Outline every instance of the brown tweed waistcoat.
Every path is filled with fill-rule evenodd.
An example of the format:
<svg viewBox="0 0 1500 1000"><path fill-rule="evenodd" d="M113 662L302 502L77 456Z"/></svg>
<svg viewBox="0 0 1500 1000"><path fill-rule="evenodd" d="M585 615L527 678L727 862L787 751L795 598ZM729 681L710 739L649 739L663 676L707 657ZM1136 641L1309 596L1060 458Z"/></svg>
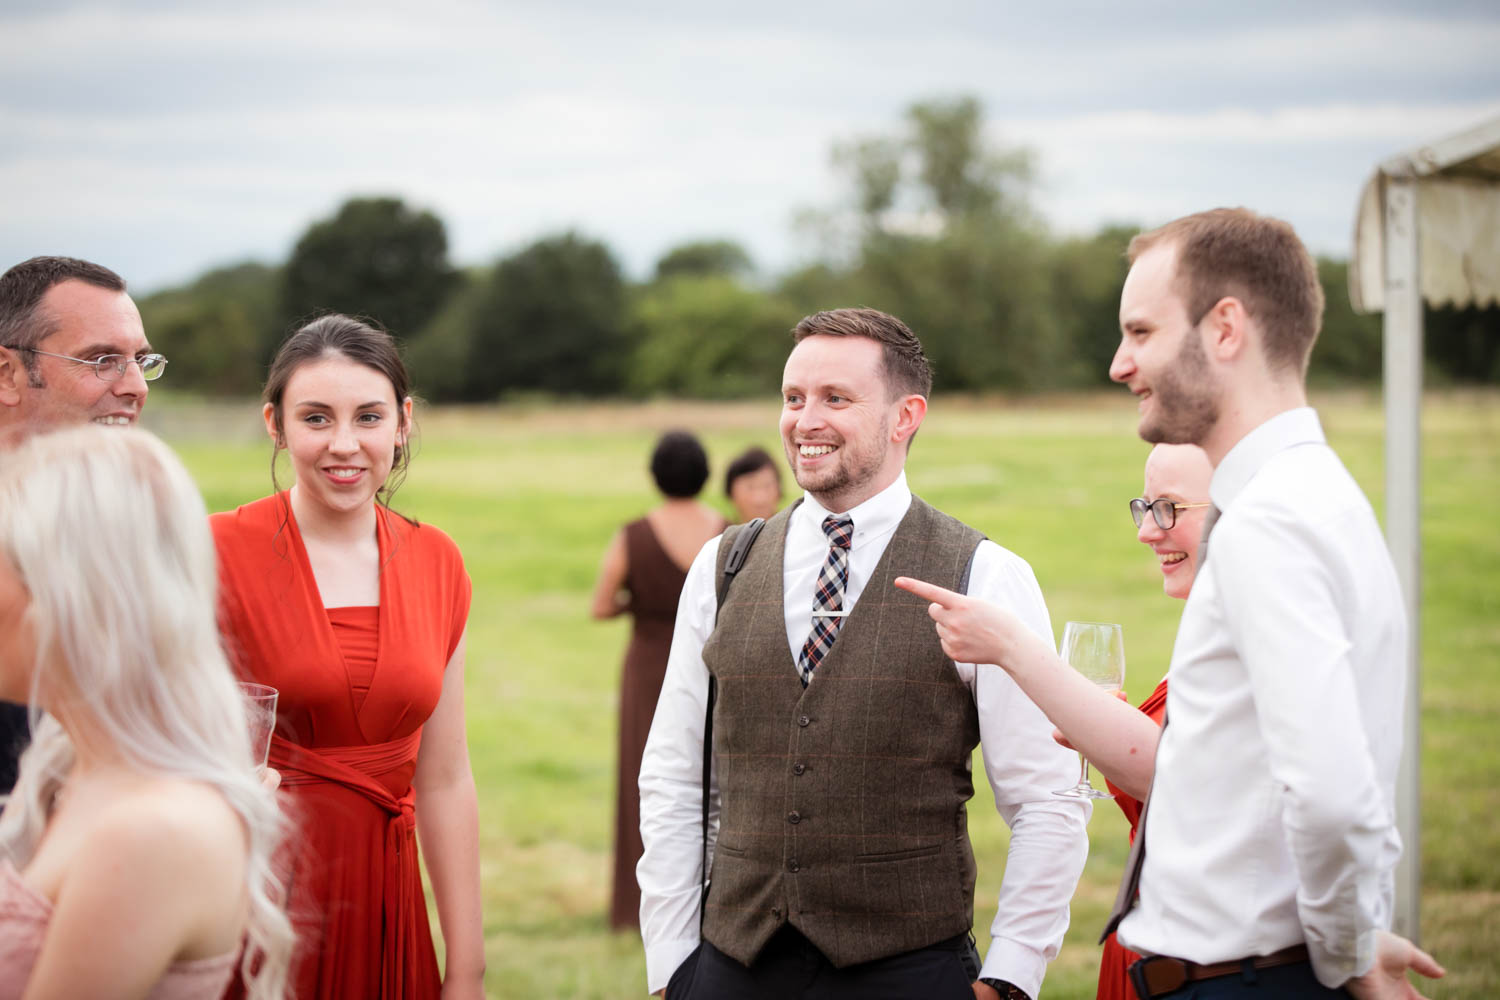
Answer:
<svg viewBox="0 0 1500 1000"><path fill-rule="evenodd" d="M891 584L895 576L908 575L958 590L981 534L914 498L830 651L804 690L789 650L783 608L783 553L791 507L770 520L731 587L702 657L719 684L712 739L722 810L702 933L718 949L749 966L776 930L789 921L838 968L907 952L965 932L971 927L976 869L967 833L965 804L972 795L971 755L980 738L975 701L939 645L925 602ZM718 552L721 572L732 532Z"/></svg>

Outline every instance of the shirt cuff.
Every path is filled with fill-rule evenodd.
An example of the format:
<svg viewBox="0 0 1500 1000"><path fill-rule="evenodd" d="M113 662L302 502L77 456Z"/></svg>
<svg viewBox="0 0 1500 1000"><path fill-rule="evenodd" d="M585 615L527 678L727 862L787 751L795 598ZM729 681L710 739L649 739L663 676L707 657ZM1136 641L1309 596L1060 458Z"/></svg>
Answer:
<svg viewBox="0 0 1500 1000"><path fill-rule="evenodd" d="M1335 952L1329 949L1312 934L1308 934L1306 942L1314 975L1320 984L1330 989L1337 989L1343 986L1351 979L1368 973L1375 965L1379 928L1370 928L1356 936L1354 953Z"/></svg>
<svg viewBox="0 0 1500 1000"><path fill-rule="evenodd" d="M676 939L657 942L646 949L647 981L647 992L653 994L666 987L672 975L700 944L697 937L689 939Z"/></svg>
<svg viewBox="0 0 1500 1000"><path fill-rule="evenodd" d="M1033 948L1012 940L1002 937L993 939L984 961L978 978L992 978L1005 980L1026 992L1034 1000L1038 999L1047 964L1042 954Z"/></svg>

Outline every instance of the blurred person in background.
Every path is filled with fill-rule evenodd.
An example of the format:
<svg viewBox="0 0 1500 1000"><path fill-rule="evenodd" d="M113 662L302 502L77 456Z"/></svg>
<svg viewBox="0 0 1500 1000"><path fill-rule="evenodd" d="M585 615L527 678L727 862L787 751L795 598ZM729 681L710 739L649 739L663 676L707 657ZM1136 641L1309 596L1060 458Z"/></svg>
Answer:
<svg viewBox="0 0 1500 1000"><path fill-rule="evenodd" d="M757 517L768 519L781 507L783 495L780 473L775 461L767 451L757 446L751 446L731 461L725 472L725 495L736 508L736 523L745 523Z"/></svg>
<svg viewBox="0 0 1500 1000"><path fill-rule="evenodd" d="M120 275L97 264L71 257L39 256L20 263L0 275L0 451L16 445L33 433L50 428L91 422L112 426L132 426L148 395L148 382L164 373L166 360L150 351L139 314ZM25 707L0 701L0 795L9 790L15 779L16 761L28 738Z"/></svg>
<svg viewBox="0 0 1500 1000"><path fill-rule="evenodd" d="M724 530L724 518L697 498L709 475L708 459L700 442L690 433L674 429L662 435L653 449L649 468L663 500L655 509L621 528L607 547L594 592L592 617L602 620L629 613L633 622L622 673L620 707L614 871L610 926L617 931L638 928L640 895L634 871L643 851L639 823L639 767L665 672L679 598L691 560L707 540Z"/></svg>
<svg viewBox="0 0 1500 1000"><path fill-rule="evenodd" d="M252 756L245 703L221 647L216 620L214 551L201 499L185 470L165 446L144 432L85 427L35 435L0 462L0 693L30 703L35 738L21 759L19 781L0 815L0 998L148 998L152 1000L214 1000L240 971L247 996L262 1000L282 997L293 937L270 861L283 829L274 794L263 784Z"/></svg>
<svg viewBox="0 0 1500 1000"><path fill-rule="evenodd" d="M224 638L242 679L271 685L281 692L269 761L282 773L282 793L297 834L290 872L290 903L301 943L292 974L297 1000L426 1000L482 997L484 968L476 798L464 722L464 640L472 587L457 546L443 531L396 514L387 503L406 472L412 409L407 371L389 334L343 315L325 315L301 327L279 348L268 373L263 414L275 457L286 450L295 476L292 488L210 518L220 557ZM419 837L446 946L446 974L439 974L417 859Z"/></svg>

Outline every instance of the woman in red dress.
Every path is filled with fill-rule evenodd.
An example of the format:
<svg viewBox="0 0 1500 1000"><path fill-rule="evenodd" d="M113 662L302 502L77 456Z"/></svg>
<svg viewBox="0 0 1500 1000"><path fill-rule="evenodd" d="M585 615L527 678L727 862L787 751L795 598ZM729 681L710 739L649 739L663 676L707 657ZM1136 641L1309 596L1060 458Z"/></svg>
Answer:
<svg viewBox="0 0 1500 1000"><path fill-rule="evenodd" d="M276 455L287 450L296 479L290 489L210 518L221 562L223 631L230 655L243 678L271 685L281 692L269 764L281 773L284 804L296 829L289 873L290 905L300 944L292 978L298 1000L418 1000L483 996L483 947L479 879L476 793L467 751L463 711L463 651L471 588L458 548L442 531L391 512L386 500L405 472L412 407L406 372L390 336L348 317L329 314L302 327L283 344L270 368L263 415ZM425 856L446 946L445 976L439 976L417 860L418 839Z"/></svg>
<svg viewBox="0 0 1500 1000"><path fill-rule="evenodd" d="M957 661L1000 664L1059 728L1058 741L1077 746L1104 777L1131 825L1130 840L1134 839L1144 797L1148 793L1154 769L1155 745L1166 709L1167 679L1132 713L1062 661L1048 643L1037 638L1003 609L908 578L898 578L895 584L933 602L932 613L946 653ZM1192 587L1213 469L1202 449L1194 445L1157 445L1148 457L1145 470L1145 498L1130 502L1140 541L1154 551L1162 574L1165 593L1184 600ZM1112 933L1103 946L1097 1000L1136 1000L1125 970L1140 957L1119 944Z"/></svg>
<svg viewBox="0 0 1500 1000"><path fill-rule="evenodd" d="M1201 448L1194 445L1157 445L1148 456L1144 476L1144 504L1132 501L1131 512L1136 523L1138 540L1152 549L1158 561L1166 595L1185 601L1196 573L1204 517L1209 506L1208 491L1213 470ZM1135 1000L1135 993L1127 978L1127 968L1141 956L1123 947L1112 932L1104 941L1096 1000ZM1129 840L1134 843L1143 801L1111 783L1109 768L1094 760L1130 825ZM1138 708L1160 727L1166 711L1167 683L1165 676L1150 696Z"/></svg>

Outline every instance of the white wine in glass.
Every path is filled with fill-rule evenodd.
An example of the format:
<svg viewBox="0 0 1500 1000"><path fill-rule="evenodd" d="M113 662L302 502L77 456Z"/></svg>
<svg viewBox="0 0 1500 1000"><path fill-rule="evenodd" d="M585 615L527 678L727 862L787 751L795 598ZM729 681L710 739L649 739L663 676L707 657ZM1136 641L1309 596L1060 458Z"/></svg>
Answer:
<svg viewBox="0 0 1500 1000"><path fill-rule="evenodd" d="M1112 694L1118 693L1123 687L1125 668L1122 627L1118 624L1069 621L1065 625L1060 651L1061 658L1076 670L1102 689ZM1110 793L1095 789L1090 783L1088 762L1080 751L1080 780L1075 786L1052 792L1056 796L1074 798L1113 798Z"/></svg>

